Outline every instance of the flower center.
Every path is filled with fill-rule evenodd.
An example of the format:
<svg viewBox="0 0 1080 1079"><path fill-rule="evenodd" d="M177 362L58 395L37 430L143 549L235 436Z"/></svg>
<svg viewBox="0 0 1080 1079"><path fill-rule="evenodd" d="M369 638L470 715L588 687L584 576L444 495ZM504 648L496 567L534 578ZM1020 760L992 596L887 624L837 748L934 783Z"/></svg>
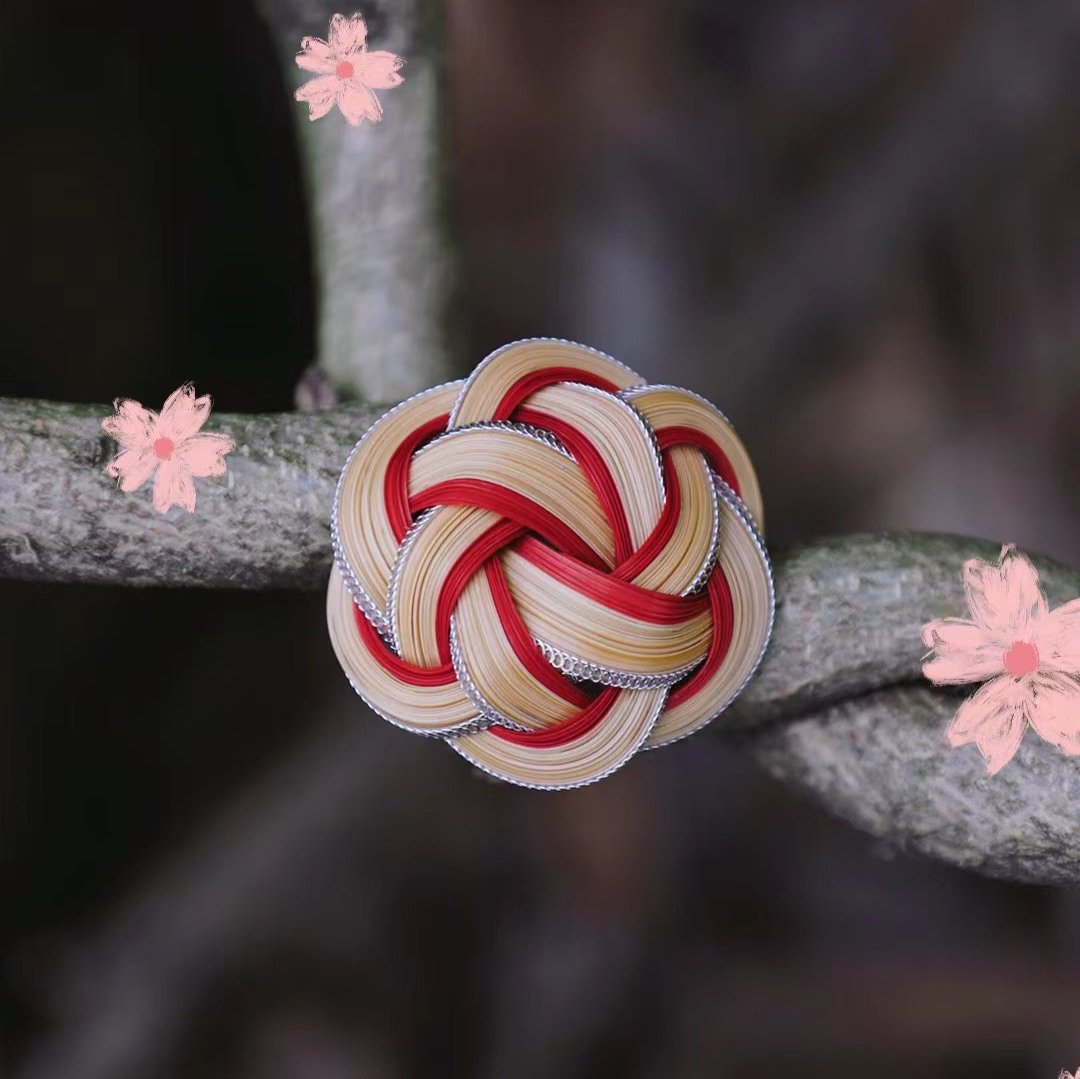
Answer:
<svg viewBox="0 0 1080 1079"><path fill-rule="evenodd" d="M354 75L354 68L353 64L347 61L342 61L337 64L335 71L336 76L341 80L348 79Z"/></svg>
<svg viewBox="0 0 1080 1079"><path fill-rule="evenodd" d="M162 460L167 460L173 452L175 447L173 441L167 437L161 437L154 442L153 451L156 457Z"/></svg>
<svg viewBox="0 0 1080 1079"><path fill-rule="evenodd" d="M1032 673L1038 668L1039 660L1039 655L1035 646L1029 642L1015 641L1004 655L1003 662L1006 672L1014 676L1019 677Z"/></svg>

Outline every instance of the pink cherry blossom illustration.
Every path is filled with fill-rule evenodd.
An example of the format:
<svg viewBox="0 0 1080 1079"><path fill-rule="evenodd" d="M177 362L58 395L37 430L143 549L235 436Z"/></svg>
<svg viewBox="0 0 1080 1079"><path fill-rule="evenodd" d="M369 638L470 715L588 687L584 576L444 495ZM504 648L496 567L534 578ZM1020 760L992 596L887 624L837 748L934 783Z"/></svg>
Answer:
<svg viewBox="0 0 1080 1079"><path fill-rule="evenodd" d="M132 400L119 398L114 401L115 414L102 421L102 428L120 444L120 451L106 465L106 474L119 479L120 490L130 492L137 489L154 475L153 506L160 513L164 513L175 503L194 513L196 501L194 477L223 475L226 470L224 456L236 447L233 439L222 433L198 433L211 412L211 396L195 397L194 385L187 383L170 395L159 414Z"/></svg>
<svg viewBox="0 0 1080 1079"><path fill-rule="evenodd" d="M1080 1067L1078 1067L1075 1073L1071 1073L1066 1070L1060 1071L1059 1079L1080 1079Z"/></svg>
<svg viewBox="0 0 1080 1079"><path fill-rule="evenodd" d="M937 684L986 683L961 705L948 730L948 740L954 747L975 741L991 774L998 772L1014 755L1028 726L1069 755L1080 754L1080 598L1050 611L1033 564L1011 545L1004 546L997 564L974 559L963 564L963 575L971 619L943 618L923 626L923 641L931 650L922 664L925 677Z"/></svg>
<svg viewBox="0 0 1080 1079"><path fill-rule="evenodd" d="M311 37L304 37L295 61L302 69L316 73L318 77L308 81L295 92L295 99L309 103L309 119L313 121L324 117L336 104L350 125L358 125L365 119L375 123L382 119L382 107L372 90L395 87L404 81L398 71L404 61L401 57L386 51L368 51L366 43L367 29L364 18L359 13L349 18L337 13L330 20L328 40Z"/></svg>

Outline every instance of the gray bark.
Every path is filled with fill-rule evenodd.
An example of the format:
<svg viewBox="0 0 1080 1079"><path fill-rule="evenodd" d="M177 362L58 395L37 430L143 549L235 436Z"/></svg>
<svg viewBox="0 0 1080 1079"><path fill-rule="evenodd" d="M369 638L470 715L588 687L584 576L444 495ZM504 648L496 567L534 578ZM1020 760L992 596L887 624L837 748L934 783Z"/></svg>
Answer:
<svg viewBox="0 0 1080 1079"><path fill-rule="evenodd" d="M195 515L175 506L162 517L152 507L149 486L130 494L121 493L103 469L117 447L99 426L111 408L0 399L0 576L24 579L138 585L180 585L254 589L314 587L329 567L329 508L337 475L350 445L382 410L376 406L337 409L317 414L239 415L212 416L204 429L228 432L238 446L226 459L229 471L219 479L198 479Z"/></svg>
<svg viewBox="0 0 1080 1079"><path fill-rule="evenodd" d="M959 567L967 557L995 558L999 548L970 538L911 534L838 538L788 552L779 561L777 630L764 664L723 726L757 728L740 740L775 776L802 787L839 815L898 849L908 849L993 876L1037 883L1080 883L1080 841L1076 805L1080 787L1080 760L1067 756L1029 731L1015 758L997 775L989 776L978 750L971 745L953 749L946 742L944 731L967 689L934 688L920 678L921 625L936 617L967 615ZM1080 595L1080 573L1049 560L1034 559L1052 607Z"/></svg>
<svg viewBox="0 0 1080 1079"><path fill-rule="evenodd" d="M318 297L318 367L341 397L372 401L401 399L446 379L458 363L452 248L446 237L448 219L440 88L443 77L442 28L440 7L425 0L356 3L345 8L312 0L259 0L284 64L290 92L314 76L296 66L294 59L304 36L326 37L331 14L357 10L367 18L369 49L391 51L405 58L403 85L376 93L385 111L382 122L351 127L336 110L312 124L305 104L294 103L309 196Z"/></svg>
<svg viewBox="0 0 1080 1079"><path fill-rule="evenodd" d="M943 734L962 696L926 685L899 686L811 711L804 717L762 730L748 740L747 746L773 775L802 787L847 821L883 839L889 849L914 851L991 876L1041 884L1080 884L1080 830L1077 820L1077 798L1080 793L1080 760L1062 754L1029 730L1016 756L998 775L990 776L975 746L952 749Z"/></svg>
<svg viewBox="0 0 1080 1079"><path fill-rule="evenodd" d="M832 812L882 840L890 850L916 852L993 877L1035 884L1080 884L1080 837L1076 806L1080 783L1080 762L1044 742L1029 730L1015 758L998 775L990 776L974 745L953 749L946 743L945 730L962 698L958 694L925 686L902 686L812 710L790 722L768 727L739 740L776 777L800 787Z"/></svg>

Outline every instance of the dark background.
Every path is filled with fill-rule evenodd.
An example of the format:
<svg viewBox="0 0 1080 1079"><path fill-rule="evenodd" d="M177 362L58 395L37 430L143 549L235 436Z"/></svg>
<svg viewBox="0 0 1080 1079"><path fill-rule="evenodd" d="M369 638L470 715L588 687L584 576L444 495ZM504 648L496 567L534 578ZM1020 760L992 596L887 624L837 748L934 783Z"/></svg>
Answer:
<svg viewBox="0 0 1080 1079"><path fill-rule="evenodd" d="M708 734L643 758L595 788L550 798L477 780L450 751L374 723L348 689L327 644L322 596L51 587L0 583L3 1074L44 1059L52 1076L335 1079L358 1076L704 1076L1051 1077L1080 1063L1080 897L1072 890L1011 886L896 854L829 817ZM838 0L449 2L450 134L474 357L521 335L571 336L613 353L651 378L678 381L713 398L736 422L759 467L773 544L863 528L916 527L980 534L1080 564L1080 360L1080 39L1073 4ZM0 395L103 402L124 394L154 406L188 378L223 411L286 410L315 349L311 258L294 127L306 118L249 3L101 7L65 1L0 11L3 158ZM319 791L355 781L333 771L334 745L363 740L351 817L333 816L299 862L275 861L274 837L321 811Z"/></svg>

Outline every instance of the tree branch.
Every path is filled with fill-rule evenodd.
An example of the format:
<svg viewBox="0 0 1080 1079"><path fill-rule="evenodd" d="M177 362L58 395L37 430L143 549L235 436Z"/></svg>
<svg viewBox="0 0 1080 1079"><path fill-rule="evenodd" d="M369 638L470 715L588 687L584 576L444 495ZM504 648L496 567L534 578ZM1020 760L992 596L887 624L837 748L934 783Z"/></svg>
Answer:
<svg viewBox="0 0 1080 1079"><path fill-rule="evenodd" d="M960 537L902 533L830 539L777 555L778 618L767 658L737 705L715 727L738 735L774 773L805 787L859 826L903 846L991 874L1033 881L1080 881L1080 835L1074 827L1077 762L1029 735L1013 764L989 778L975 748L949 749L943 732L959 698L920 682L921 625L932 618L965 613L959 568L967 557L994 558L998 546ZM0 400L0 505L7 507L0 529L0 576L37 580L248 588L321 588L330 566L329 514L334 482L349 449L380 409L336 409L314 415L219 416L216 423L239 443L222 481L200 480L196 515L175 508L162 518L151 507L148 491L120 494L102 468L113 447L99 427L105 408ZM1080 573L1047 560L1035 560L1054 605L1080 594Z"/></svg>
<svg viewBox="0 0 1080 1079"><path fill-rule="evenodd" d="M329 566L329 510L335 482L350 446L383 410L377 406L335 409L316 414L214 415L206 427L231 433L238 448L227 457L228 473L219 480L198 479L196 514L175 507L162 517L153 509L148 488L124 495L104 472L104 465L117 448L99 426L109 407L0 399L0 576L30 580L115 584L231 587L250 589L316 587Z"/></svg>
<svg viewBox="0 0 1080 1079"><path fill-rule="evenodd" d="M884 840L889 849L918 852L985 875L1037 884L1080 884L1080 832L1076 824L1076 795L1080 764L1028 731L1016 756L998 775L988 776L983 760L974 745L951 749L944 733L962 697L925 684L895 687L813 710L800 719L766 728L746 738L746 746L773 775L801 787L845 820Z"/></svg>
<svg viewBox="0 0 1080 1079"><path fill-rule="evenodd" d="M295 104L311 210L318 293L319 370L343 396L365 400L401 399L447 379L458 364L452 247L449 241L441 95L444 72L442 6L425 0L366 0L345 9L347 14L358 9L367 19L370 48L393 51L405 59L403 84L378 95L385 112L383 122L352 127L336 111L315 123L308 122L306 105ZM296 67L295 57L304 36L326 37L330 15L340 8L315 0L258 0L286 68L287 85L293 90L312 76Z"/></svg>
<svg viewBox="0 0 1080 1079"><path fill-rule="evenodd" d="M920 677L920 625L933 618L967 614L959 567L967 557L995 558L999 548L974 539L911 533L840 538L786 552L779 560L777 583L779 602L775 634L764 664L722 726L756 728L744 737L735 735L775 776L802 787L836 813L898 849L909 849L988 875L1036 883L1080 883L1080 842L1075 805L1080 763L1029 732L1014 760L992 777L974 745L952 750L945 740L946 727L969 688L935 689ZM1034 559L1052 607L1080 595L1080 573L1049 560Z"/></svg>

